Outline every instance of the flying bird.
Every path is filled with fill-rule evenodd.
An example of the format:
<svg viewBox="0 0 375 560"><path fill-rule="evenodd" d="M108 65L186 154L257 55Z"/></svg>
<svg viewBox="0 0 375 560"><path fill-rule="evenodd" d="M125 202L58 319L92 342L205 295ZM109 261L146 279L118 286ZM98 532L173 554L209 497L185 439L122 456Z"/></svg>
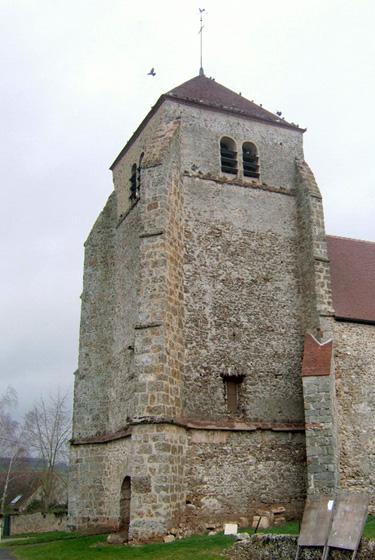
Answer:
<svg viewBox="0 0 375 560"><path fill-rule="evenodd" d="M148 75L155 76L156 74L154 70L154 68L152 68L148 74Z"/></svg>

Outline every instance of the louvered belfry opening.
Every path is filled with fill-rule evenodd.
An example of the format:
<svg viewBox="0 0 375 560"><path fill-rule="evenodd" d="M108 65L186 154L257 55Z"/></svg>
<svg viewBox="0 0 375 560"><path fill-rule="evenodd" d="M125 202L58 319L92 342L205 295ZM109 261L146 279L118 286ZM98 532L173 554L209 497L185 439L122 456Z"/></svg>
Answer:
<svg viewBox="0 0 375 560"><path fill-rule="evenodd" d="M243 172L244 176L258 179L260 175L259 172L259 159L256 146L250 142L245 142L242 147L243 168Z"/></svg>
<svg viewBox="0 0 375 560"><path fill-rule="evenodd" d="M221 164L221 172L237 175L238 170L237 157L237 151L235 142L231 138L223 137L220 142Z"/></svg>
<svg viewBox="0 0 375 560"><path fill-rule="evenodd" d="M132 202L133 201L137 198L137 166L134 162L131 169L130 186L130 194L129 198Z"/></svg>
<svg viewBox="0 0 375 560"><path fill-rule="evenodd" d="M139 199L140 195L141 183L141 177L142 161L144 156L144 152L142 152L139 159L139 166L135 163L133 164L131 169L130 184L130 194L129 199L133 202Z"/></svg>
<svg viewBox="0 0 375 560"><path fill-rule="evenodd" d="M137 194L138 198L140 196L141 182L141 177L142 161L144 156L144 152L142 152L139 159L139 164L137 170L137 185L136 183L137 190Z"/></svg>

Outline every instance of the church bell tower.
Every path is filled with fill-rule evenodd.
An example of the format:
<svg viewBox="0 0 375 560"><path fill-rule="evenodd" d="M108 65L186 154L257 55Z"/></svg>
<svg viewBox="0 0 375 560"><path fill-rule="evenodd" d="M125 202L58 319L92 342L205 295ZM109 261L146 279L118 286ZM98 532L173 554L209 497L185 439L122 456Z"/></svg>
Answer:
<svg viewBox="0 0 375 560"><path fill-rule="evenodd" d="M313 419L305 430L305 405L322 385L312 386L308 364L301 375L306 331L322 344L330 338L332 316L321 196L313 176L304 160L302 139L304 131L201 74L161 96L113 163L114 190L86 241L79 361L76 377L70 489L70 524L72 528L100 527L112 531L120 530L131 541L159 538L172 529L202 531L209 525L220 526L225 522L251 518L258 507L281 506L289 517L300 513L313 477L315 490L336 487L335 423L330 424L328 463L319 469L311 451L327 433L318 433ZM327 414L335 407L329 381L326 387Z"/></svg>

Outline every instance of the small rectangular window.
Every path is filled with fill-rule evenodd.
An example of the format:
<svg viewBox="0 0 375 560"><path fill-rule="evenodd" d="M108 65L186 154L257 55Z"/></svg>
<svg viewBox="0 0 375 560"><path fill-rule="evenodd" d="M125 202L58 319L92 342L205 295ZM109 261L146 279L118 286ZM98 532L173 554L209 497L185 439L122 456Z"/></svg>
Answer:
<svg viewBox="0 0 375 560"><path fill-rule="evenodd" d="M240 386L244 378L237 376L232 376L228 377L222 377L225 385L227 409L228 412L239 412L239 392Z"/></svg>

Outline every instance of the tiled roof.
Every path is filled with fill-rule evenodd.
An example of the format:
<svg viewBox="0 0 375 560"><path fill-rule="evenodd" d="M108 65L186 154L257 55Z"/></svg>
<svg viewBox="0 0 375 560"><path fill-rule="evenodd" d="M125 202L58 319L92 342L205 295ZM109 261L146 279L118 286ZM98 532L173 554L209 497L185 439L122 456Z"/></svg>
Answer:
<svg viewBox="0 0 375 560"><path fill-rule="evenodd" d="M172 97L178 100L206 106L220 110L235 112L254 119L263 121L282 126L290 127L299 130L303 132L304 130L295 125L288 122L276 115L264 109L260 106L216 82L216 81L203 75L199 75L166 93L165 97Z"/></svg>
<svg viewBox="0 0 375 560"><path fill-rule="evenodd" d="M7 506L10 506L13 500L17 500L14 504L14 508L17 509L21 508L40 486L42 475L40 472L12 472L9 482L6 499ZM5 486L6 478L6 473L0 473L0 494L2 495Z"/></svg>
<svg viewBox="0 0 375 560"><path fill-rule="evenodd" d="M328 256L330 260L333 305L337 319L352 321L375 323L375 243L371 242L333 236L327 236L327 242Z"/></svg>
<svg viewBox="0 0 375 560"><path fill-rule="evenodd" d="M199 75L177 87L162 95L139 126L123 149L112 164L110 168L112 170L125 153L138 137L148 122L166 99L175 101L179 103L203 107L208 110L229 113L234 113L242 117L284 128L292 129L302 133L306 130L288 122L276 115L268 111L218 83L214 80L203 75Z"/></svg>

